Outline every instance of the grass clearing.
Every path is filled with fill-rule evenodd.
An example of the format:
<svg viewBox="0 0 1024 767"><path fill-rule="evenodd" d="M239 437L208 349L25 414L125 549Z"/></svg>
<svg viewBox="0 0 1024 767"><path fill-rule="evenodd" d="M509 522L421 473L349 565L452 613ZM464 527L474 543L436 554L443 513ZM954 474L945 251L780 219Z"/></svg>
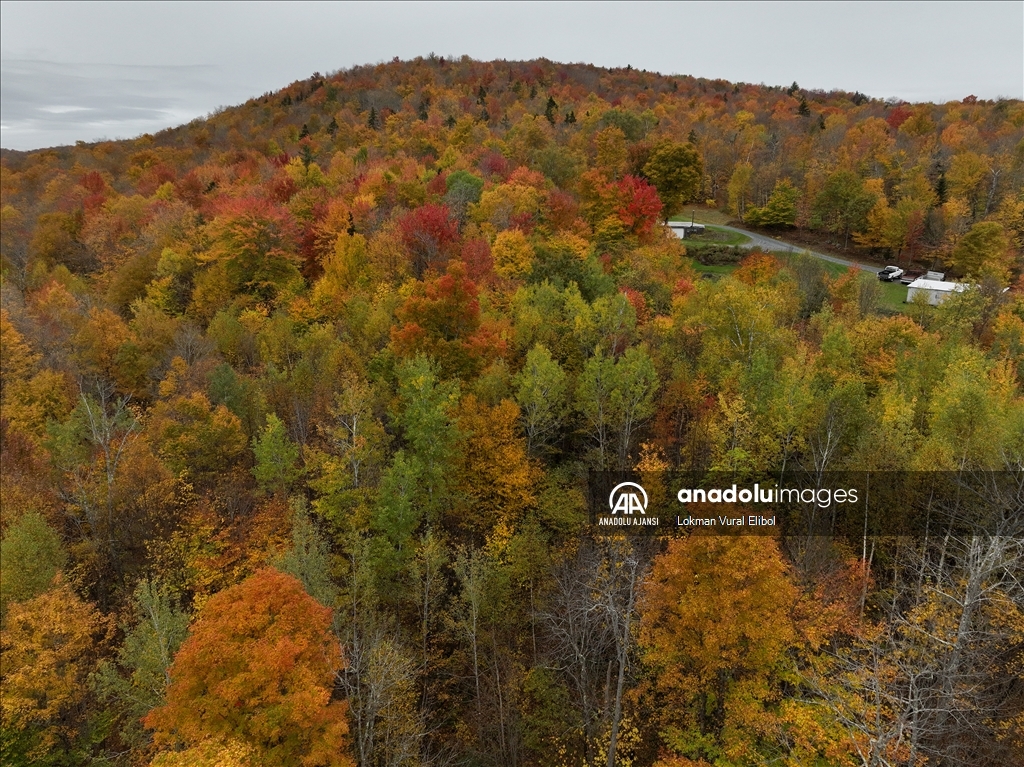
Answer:
<svg viewBox="0 0 1024 767"><path fill-rule="evenodd" d="M705 234L683 239L684 246L698 248L715 245L735 246L742 245L750 242L750 238L746 235L716 226L706 225Z"/></svg>
<svg viewBox="0 0 1024 767"><path fill-rule="evenodd" d="M716 209L698 205L690 205L685 208L683 212L675 216L670 217L670 221L688 222L701 223L706 225L713 224L728 224L734 217L726 213Z"/></svg>
<svg viewBox="0 0 1024 767"><path fill-rule="evenodd" d="M880 282L881 292L879 303L879 307L893 312L906 313L907 306L905 302L907 295L907 286L897 283Z"/></svg>
<svg viewBox="0 0 1024 767"><path fill-rule="evenodd" d="M822 259L814 259L823 269L828 276L832 279L838 278L847 272L849 267ZM791 258L796 257L800 257L815 258L799 251L773 251L769 253L783 264L788 265Z"/></svg>
<svg viewBox="0 0 1024 767"><path fill-rule="evenodd" d="M730 274L737 269L737 265L733 264L727 265L704 265L695 259L691 259L693 270L699 274L706 274L720 276Z"/></svg>

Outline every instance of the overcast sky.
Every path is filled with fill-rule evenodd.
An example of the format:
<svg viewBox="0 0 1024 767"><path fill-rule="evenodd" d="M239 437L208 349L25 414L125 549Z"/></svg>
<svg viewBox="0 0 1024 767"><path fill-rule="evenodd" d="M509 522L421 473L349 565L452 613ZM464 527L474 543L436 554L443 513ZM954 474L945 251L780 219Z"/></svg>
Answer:
<svg viewBox="0 0 1024 767"><path fill-rule="evenodd" d="M118 3L0 2L0 145L26 149L107 138L126 138L182 123L309 76L361 64L426 55L468 55L481 60L546 58L566 62L583 62L774 85L797 83L806 88L857 90L875 97L942 102L967 96L1024 98L1024 2L959 2L555 3Z"/></svg>

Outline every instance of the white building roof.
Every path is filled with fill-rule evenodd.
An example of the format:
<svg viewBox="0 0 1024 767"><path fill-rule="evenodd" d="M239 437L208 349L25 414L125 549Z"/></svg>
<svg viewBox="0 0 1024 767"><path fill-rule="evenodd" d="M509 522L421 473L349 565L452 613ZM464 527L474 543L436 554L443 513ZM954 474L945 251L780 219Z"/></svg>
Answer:
<svg viewBox="0 0 1024 767"><path fill-rule="evenodd" d="M907 288L914 288L944 292L961 292L969 288L968 284L925 279L919 277L909 284Z"/></svg>

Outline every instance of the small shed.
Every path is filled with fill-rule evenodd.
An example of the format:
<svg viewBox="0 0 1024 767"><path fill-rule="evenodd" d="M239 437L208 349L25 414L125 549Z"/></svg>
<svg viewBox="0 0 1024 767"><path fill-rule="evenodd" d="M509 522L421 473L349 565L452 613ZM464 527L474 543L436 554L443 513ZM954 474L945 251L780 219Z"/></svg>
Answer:
<svg viewBox="0 0 1024 767"><path fill-rule="evenodd" d="M910 302L919 294L925 295L929 304L934 306L940 304L955 292L961 292L969 288L967 284L928 279L922 277L915 280L908 285L908 292L906 301Z"/></svg>
<svg viewBox="0 0 1024 767"><path fill-rule="evenodd" d="M670 227L678 237L683 238L690 236L705 234L705 225L691 222L669 222Z"/></svg>

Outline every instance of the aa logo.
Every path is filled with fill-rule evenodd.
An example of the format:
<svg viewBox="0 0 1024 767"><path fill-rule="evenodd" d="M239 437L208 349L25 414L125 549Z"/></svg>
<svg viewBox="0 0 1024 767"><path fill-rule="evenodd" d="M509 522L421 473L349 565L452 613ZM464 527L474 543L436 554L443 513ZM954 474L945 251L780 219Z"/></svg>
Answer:
<svg viewBox="0 0 1024 767"><path fill-rule="evenodd" d="M623 482L614 487L609 496L609 506L613 515L620 513L631 516L635 513L646 514L648 498L644 488L634 482Z"/></svg>

